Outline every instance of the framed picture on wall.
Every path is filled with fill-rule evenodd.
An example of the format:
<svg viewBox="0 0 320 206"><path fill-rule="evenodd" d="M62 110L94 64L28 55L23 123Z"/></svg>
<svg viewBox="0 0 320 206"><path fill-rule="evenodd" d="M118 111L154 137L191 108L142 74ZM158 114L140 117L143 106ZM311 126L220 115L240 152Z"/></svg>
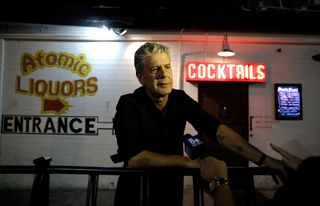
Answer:
<svg viewBox="0 0 320 206"><path fill-rule="evenodd" d="M303 114L302 93L302 86L301 84L289 83L275 83L274 85L275 103L275 119L278 120L302 120L303 118Z"/></svg>

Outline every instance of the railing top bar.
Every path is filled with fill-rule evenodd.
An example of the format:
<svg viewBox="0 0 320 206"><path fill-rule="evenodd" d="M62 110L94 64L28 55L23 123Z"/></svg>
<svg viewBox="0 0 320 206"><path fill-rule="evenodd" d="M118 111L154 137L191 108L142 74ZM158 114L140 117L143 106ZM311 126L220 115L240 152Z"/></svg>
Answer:
<svg viewBox="0 0 320 206"><path fill-rule="evenodd" d="M13 165L0 165L0 174L12 173L21 174L19 173L30 174L34 174L36 170L35 166L27 166L21 165L17 166Z"/></svg>
<svg viewBox="0 0 320 206"><path fill-rule="evenodd" d="M233 173L239 173L237 174L244 173L254 175L264 175L277 174L280 172L273 169L266 167L228 167L228 171L230 174Z"/></svg>
<svg viewBox="0 0 320 206"><path fill-rule="evenodd" d="M50 173L54 173L77 174L94 174L98 175L101 174L110 175L131 174L147 175L150 174L169 174L176 175L180 174L188 176L196 175L200 175L200 173L199 169L191 168L152 168L140 169L136 169L117 167L99 167L79 166L51 166L47 168Z"/></svg>
<svg viewBox="0 0 320 206"><path fill-rule="evenodd" d="M173 175L198 176L200 173L199 169L193 168L181 168L177 167L163 168L157 168L135 169L131 169L119 167L105 167L83 166L71 166L57 165L47 166L46 169L47 172L53 174L70 174L107 175L136 174L143 175L160 174L168 175L166 174ZM264 175L277 174L277 171L271 169L266 167L228 167L229 174L233 174L235 173L239 174L244 173L254 175ZM36 173L39 168L35 166L23 165L0 165L0 174L32 174Z"/></svg>
<svg viewBox="0 0 320 206"><path fill-rule="evenodd" d="M178 168L174 167L168 168L158 168L136 169L131 169L119 167L103 167L81 166L67 166L58 165L54 166L49 166L45 168L47 173L56 174L84 174L109 175L132 174L146 175L150 174L179 175L192 176L196 175L200 175L199 169L193 168ZM25 173L29 174L37 172L38 168L34 166L12 165L0 165L0 173L17 173L15 174Z"/></svg>

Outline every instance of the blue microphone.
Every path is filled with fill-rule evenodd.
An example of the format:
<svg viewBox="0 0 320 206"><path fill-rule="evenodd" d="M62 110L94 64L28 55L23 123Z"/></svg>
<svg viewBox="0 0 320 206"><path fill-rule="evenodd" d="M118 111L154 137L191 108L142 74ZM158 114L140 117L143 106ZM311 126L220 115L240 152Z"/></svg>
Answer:
<svg viewBox="0 0 320 206"><path fill-rule="evenodd" d="M193 159L202 158L204 154L204 144L203 142L198 135L193 136L189 134L185 134L184 137L185 152L187 153L189 157L193 160Z"/></svg>

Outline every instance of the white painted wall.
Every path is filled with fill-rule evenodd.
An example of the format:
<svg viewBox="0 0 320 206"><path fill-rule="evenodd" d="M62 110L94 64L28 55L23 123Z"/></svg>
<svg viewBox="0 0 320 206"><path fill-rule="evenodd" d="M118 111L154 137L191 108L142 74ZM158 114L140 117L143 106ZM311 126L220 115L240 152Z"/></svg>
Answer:
<svg viewBox="0 0 320 206"><path fill-rule="evenodd" d="M184 65L188 61L229 62L258 62L267 64L267 82L251 84L249 88L249 116L254 116L252 136L249 141L271 156L279 157L269 149L268 143L272 142L294 153L303 157L320 154L320 128L316 125L320 118L320 111L317 107L320 100L317 92L320 88L318 81L320 77L319 62L312 61L311 56L320 52L320 36L269 35L253 34L229 34L229 42L232 49L238 54L230 59L223 59L217 56L216 52L221 49L223 34L198 32L189 32L184 31L169 33L134 33L122 38L93 37L83 32L83 28L63 28L58 27L44 32L25 32L21 34L17 31L10 34L0 34L5 46L3 57L0 62L4 63L1 84L2 115L41 115L41 102L38 97L18 94L15 91L15 78L20 75L20 57L25 52L34 53L40 50L59 52L65 52L76 55L82 53L86 54L86 59L92 66L92 72L88 75L98 77L98 92L92 96L78 96L66 99L72 107L61 115L70 116L98 116L102 122L110 122L115 113L115 106L120 95L131 92L139 86L135 76L133 61L133 55L136 49L146 41L160 41L170 46L172 55L172 63L174 70L174 87L183 89L197 101L198 95L197 84L185 82ZM18 165L30 165L35 158L45 155L53 158L52 165L115 166L122 165L112 163L109 156L115 153L117 148L115 137L110 130L100 130L99 135L94 136L58 135L1 134L1 164ZM274 110L273 83L301 83L303 87L303 105L304 119L300 121L274 121ZM81 79L72 73L61 69L45 68L22 77L27 82L29 78L59 81ZM55 175L52 178L52 186L87 186L87 177ZM23 187L30 184L30 177L16 177L0 176L0 186L7 187ZM111 188L115 186L116 177L103 177L100 183L102 187ZM268 121L262 124L267 128L257 127L255 120L262 117ZM193 133L193 129L189 125L186 132ZM282 48L282 52L277 52L278 48Z"/></svg>
<svg viewBox="0 0 320 206"><path fill-rule="evenodd" d="M5 50L4 41L3 39L0 39L0 88L3 88L3 78L4 62L4 54ZM0 114L2 114L2 103L3 99L2 95L0 95ZM2 139L1 132L0 134L0 161L1 159L1 147L2 149L1 145ZM2 118L0 118L0 125L2 125ZM2 91L1 92L2 94Z"/></svg>

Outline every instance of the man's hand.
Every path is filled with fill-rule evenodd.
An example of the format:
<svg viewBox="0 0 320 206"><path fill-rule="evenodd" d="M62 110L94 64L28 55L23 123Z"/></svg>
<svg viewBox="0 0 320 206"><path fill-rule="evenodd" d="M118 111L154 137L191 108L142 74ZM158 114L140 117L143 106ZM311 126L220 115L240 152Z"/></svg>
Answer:
<svg viewBox="0 0 320 206"><path fill-rule="evenodd" d="M200 164L200 169L203 180L209 181L215 178L216 177L223 177L227 178L228 177L227 172L227 166L225 162L210 156L202 159L197 160Z"/></svg>

